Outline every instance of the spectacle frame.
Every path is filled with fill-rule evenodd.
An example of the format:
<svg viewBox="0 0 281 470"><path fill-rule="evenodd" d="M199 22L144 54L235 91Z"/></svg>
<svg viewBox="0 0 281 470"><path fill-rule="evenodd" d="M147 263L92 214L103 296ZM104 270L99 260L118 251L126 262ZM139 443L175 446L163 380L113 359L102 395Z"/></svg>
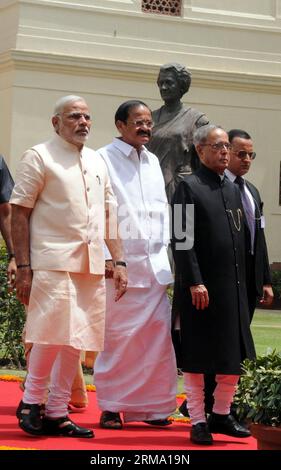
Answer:
<svg viewBox="0 0 281 470"><path fill-rule="evenodd" d="M247 158L248 155L250 159L253 160L256 158L256 152L248 152L245 150L241 150L239 151L232 151L238 158L243 159Z"/></svg>
<svg viewBox="0 0 281 470"><path fill-rule="evenodd" d="M212 144L208 143L201 144L199 145L206 146L210 146L212 149L217 150L222 150L224 147L226 150L230 150L232 146L231 145L230 143L226 142L219 142L217 143Z"/></svg>
<svg viewBox="0 0 281 470"><path fill-rule="evenodd" d="M135 120L133 121L127 121L127 124L129 124L133 125L138 128L146 126L147 128L152 129L154 125L154 123L153 121L143 120Z"/></svg>

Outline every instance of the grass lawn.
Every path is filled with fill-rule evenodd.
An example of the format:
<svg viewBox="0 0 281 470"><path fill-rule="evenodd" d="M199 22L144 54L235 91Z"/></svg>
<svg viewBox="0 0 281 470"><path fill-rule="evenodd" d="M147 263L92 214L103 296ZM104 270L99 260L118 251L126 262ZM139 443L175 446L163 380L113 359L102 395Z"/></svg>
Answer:
<svg viewBox="0 0 281 470"><path fill-rule="evenodd" d="M257 309L254 316L251 328L254 339L257 355L264 354L266 353L267 348L281 350L281 311L279 310L274 311L272 310ZM0 375L5 374L9 374L23 376L25 375L25 371L0 369ZM92 384L93 378L91 374L85 374L85 379L87 384ZM183 390L182 383L182 379L179 377L179 392Z"/></svg>
<svg viewBox="0 0 281 470"><path fill-rule="evenodd" d="M254 339L256 350L257 355L265 354L268 347L274 349L281 350L281 310L271 310L257 309L255 312L251 328Z"/></svg>

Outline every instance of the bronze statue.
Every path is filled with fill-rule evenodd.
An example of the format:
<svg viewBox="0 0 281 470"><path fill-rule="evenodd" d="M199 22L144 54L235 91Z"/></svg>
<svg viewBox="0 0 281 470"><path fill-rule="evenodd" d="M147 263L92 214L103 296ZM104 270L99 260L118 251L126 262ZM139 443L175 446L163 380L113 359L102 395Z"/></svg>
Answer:
<svg viewBox="0 0 281 470"><path fill-rule="evenodd" d="M185 107L181 101L182 96L188 92L191 82L191 73L182 65L175 63L170 63L161 66L158 77L157 82L164 105L152 113L154 124L151 140L147 146L150 151L157 155L159 159L165 182L167 196L170 203L177 184L183 177L196 169L199 165L199 161L195 150L192 141L193 132L200 126L208 124L208 120L204 113L190 107Z"/></svg>

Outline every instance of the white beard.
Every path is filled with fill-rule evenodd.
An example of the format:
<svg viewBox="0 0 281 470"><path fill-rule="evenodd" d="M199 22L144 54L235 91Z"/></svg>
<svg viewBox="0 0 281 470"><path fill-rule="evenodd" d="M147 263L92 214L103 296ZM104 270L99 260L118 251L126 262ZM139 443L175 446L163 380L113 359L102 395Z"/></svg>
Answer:
<svg viewBox="0 0 281 470"><path fill-rule="evenodd" d="M83 144L88 140L89 134L85 135L82 135L76 134L75 139L78 143Z"/></svg>

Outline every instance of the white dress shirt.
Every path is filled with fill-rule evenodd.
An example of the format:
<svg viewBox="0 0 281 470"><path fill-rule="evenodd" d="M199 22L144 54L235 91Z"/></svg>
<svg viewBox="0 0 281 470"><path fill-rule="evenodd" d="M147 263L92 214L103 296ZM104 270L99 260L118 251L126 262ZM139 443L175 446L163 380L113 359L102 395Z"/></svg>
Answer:
<svg viewBox="0 0 281 470"><path fill-rule="evenodd" d="M253 197L251 193L247 187L246 183L245 186L245 190L246 194L248 197L251 203L253 218L255 214L255 205ZM237 176L238 175L233 174L230 170L226 169L224 173L228 178L230 181L234 183Z"/></svg>
<svg viewBox="0 0 281 470"><path fill-rule="evenodd" d="M130 287L149 287L151 282L148 273L152 271L159 284L169 284L173 279L167 254L167 246L169 242L169 217L168 204L165 191L164 181L158 159L155 155L151 153L143 146L139 156L135 148L116 137L112 143L98 150L98 152L103 158L107 166L113 190L117 198L118 206L118 218L120 234L124 246L125 260L128 264L128 278Z"/></svg>

